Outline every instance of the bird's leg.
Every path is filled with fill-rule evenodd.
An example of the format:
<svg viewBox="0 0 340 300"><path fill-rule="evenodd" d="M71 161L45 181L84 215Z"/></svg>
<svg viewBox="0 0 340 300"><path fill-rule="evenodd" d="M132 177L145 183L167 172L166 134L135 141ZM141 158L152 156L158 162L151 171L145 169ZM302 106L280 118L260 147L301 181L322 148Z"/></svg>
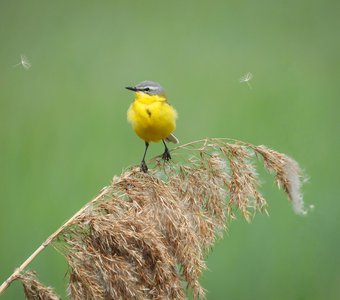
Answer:
<svg viewBox="0 0 340 300"><path fill-rule="evenodd" d="M163 143L165 147L164 153L162 155L162 159L165 161L169 161L171 158L171 156L167 146L164 140L162 138Z"/></svg>
<svg viewBox="0 0 340 300"><path fill-rule="evenodd" d="M147 152L148 146L149 148L149 143L147 142L145 142L145 149L144 153L140 166L140 170L144 172L145 173L147 173L148 169L148 168L145 162L145 157Z"/></svg>

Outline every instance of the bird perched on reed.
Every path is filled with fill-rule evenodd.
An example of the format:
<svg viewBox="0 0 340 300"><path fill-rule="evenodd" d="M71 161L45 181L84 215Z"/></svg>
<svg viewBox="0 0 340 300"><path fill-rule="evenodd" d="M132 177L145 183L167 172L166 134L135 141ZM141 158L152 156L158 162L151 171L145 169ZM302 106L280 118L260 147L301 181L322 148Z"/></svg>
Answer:
<svg viewBox="0 0 340 300"><path fill-rule="evenodd" d="M180 141L172 134L176 127L177 112L167 101L163 87L158 83L150 81L144 81L133 87L125 87L127 89L135 92L135 98L133 102L130 106L127 113L127 118L136 134L145 142L145 151L140 166L141 171L147 172L148 168L145 162L146 153L150 142L158 142L162 139L165 149L161 159L167 161L171 160L171 156L167 146L165 140L176 144Z"/></svg>

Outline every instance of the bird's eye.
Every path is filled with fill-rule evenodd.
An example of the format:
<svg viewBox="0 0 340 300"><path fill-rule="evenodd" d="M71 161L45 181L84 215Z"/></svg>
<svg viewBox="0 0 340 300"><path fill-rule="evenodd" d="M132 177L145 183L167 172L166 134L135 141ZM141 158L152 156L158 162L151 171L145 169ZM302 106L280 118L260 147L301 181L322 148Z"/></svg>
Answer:
<svg viewBox="0 0 340 300"><path fill-rule="evenodd" d="M145 89L144 87L144 91L150 91L150 88L146 87Z"/></svg>

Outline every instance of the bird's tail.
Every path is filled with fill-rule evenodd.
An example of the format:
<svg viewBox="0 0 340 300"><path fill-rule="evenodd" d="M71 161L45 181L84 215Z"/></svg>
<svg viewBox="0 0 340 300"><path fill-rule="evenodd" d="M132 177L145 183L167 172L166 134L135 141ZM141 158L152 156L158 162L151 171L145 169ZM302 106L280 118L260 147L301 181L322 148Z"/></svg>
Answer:
<svg viewBox="0 0 340 300"><path fill-rule="evenodd" d="M171 142L175 144L178 144L179 142L179 141L176 137L175 135L171 134L166 138L166 141Z"/></svg>

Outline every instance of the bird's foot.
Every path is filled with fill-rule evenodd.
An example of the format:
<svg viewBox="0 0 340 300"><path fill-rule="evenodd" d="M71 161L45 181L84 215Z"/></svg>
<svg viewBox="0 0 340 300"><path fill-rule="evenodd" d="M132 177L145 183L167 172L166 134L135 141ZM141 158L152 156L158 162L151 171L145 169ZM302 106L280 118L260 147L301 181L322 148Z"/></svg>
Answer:
<svg viewBox="0 0 340 300"><path fill-rule="evenodd" d="M147 173L148 169L148 168L144 160L143 160L140 165L140 170L145 173Z"/></svg>
<svg viewBox="0 0 340 300"><path fill-rule="evenodd" d="M169 161L171 158L170 152L169 152L167 148L162 155L162 159L165 161Z"/></svg>

